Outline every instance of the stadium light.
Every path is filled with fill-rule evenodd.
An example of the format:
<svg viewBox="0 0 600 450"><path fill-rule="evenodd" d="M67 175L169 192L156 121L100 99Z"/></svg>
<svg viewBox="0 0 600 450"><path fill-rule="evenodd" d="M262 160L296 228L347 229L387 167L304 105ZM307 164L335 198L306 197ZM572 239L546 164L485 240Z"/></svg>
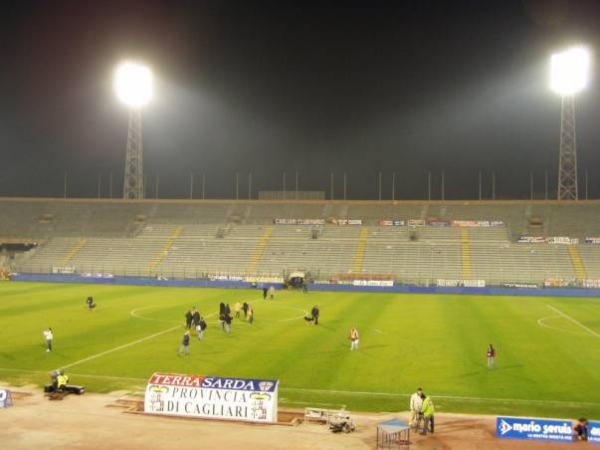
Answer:
<svg viewBox="0 0 600 450"><path fill-rule="evenodd" d="M132 62L124 62L118 66L115 72L114 85L118 99L129 107L129 122L123 195L123 199L144 199L144 193L142 129L141 109L152 99L152 74L149 68L140 64Z"/></svg>
<svg viewBox="0 0 600 450"><path fill-rule="evenodd" d="M575 106L575 95L587 86L590 61L589 51L581 45L553 55L550 62L550 86L553 91L561 95L561 121L557 200L578 200L577 154L576 147Z"/></svg>
<svg viewBox="0 0 600 450"><path fill-rule="evenodd" d="M587 86L590 61L589 53L585 47L575 47L565 51L551 55L551 80L550 85L552 90L561 95L573 95L581 91Z"/></svg>
<svg viewBox="0 0 600 450"><path fill-rule="evenodd" d="M118 66L115 73L115 90L119 99L128 106L132 108L139 108L147 104L152 99L152 74L149 68L140 64L132 62L125 62Z"/></svg>

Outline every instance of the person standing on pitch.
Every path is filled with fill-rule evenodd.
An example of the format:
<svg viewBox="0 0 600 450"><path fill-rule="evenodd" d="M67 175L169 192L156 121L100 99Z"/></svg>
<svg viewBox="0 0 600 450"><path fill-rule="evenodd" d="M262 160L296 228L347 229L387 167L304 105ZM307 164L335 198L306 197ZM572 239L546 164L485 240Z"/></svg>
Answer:
<svg viewBox="0 0 600 450"><path fill-rule="evenodd" d="M204 336L204 333L207 327L207 323L206 322L202 316L201 315L197 325L196 326L197 335L199 340L203 340Z"/></svg>
<svg viewBox="0 0 600 450"><path fill-rule="evenodd" d="M422 389L423 388L419 387L416 392L411 395L410 400L410 405L409 425L414 428L418 429L420 424L421 417L420 417L423 400L421 398L422 393Z"/></svg>
<svg viewBox="0 0 600 450"><path fill-rule="evenodd" d="M487 357L487 367L490 368L494 368L495 364L496 351L492 344L490 344L488 348L486 353Z"/></svg>
<svg viewBox="0 0 600 450"><path fill-rule="evenodd" d="M43 331L43 334L46 341L46 352L50 352L52 351L53 333L52 329L53 328L49 327L47 329Z"/></svg>
<svg viewBox="0 0 600 450"><path fill-rule="evenodd" d="M252 305L250 304L248 304L247 313L247 319L250 325L252 325L254 321L254 310Z"/></svg>
<svg viewBox="0 0 600 450"><path fill-rule="evenodd" d="M319 315L320 312L318 306L316 305L314 305L311 311L311 312L313 319L313 323L316 325L318 325Z"/></svg>
<svg viewBox="0 0 600 450"><path fill-rule="evenodd" d="M435 408L431 397L427 396L422 392L421 397L423 401L421 409L423 420L423 426L422 430L419 434L423 435L427 435L428 429L432 434L434 431L434 420Z"/></svg>
<svg viewBox="0 0 600 450"><path fill-rule="evenodd" d="M358 330L354 327L352 327L350 331L351 348L350 349L351 351L356 350L358 350L359 340L359 335Z"/></svg>
<svg viewBox="0 0 600 450"><path fill-rule="evenodd" d="M190 356L189 355L190 335L189 330L186 330L183 336L182 342L178 352L178 356L182 355L182 354Z"/></svg>

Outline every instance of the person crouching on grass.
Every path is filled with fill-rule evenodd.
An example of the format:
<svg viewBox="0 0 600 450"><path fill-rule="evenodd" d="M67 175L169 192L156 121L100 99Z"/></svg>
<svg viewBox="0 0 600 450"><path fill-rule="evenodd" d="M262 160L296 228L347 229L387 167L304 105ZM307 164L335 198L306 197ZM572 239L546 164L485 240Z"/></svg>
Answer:
<svg viewBox="0 0 600 450"><path fill-rule="evenodd" d="M580 418L573 428L574 439L577 440L588 441L589 424L587 418Z"/></svg>

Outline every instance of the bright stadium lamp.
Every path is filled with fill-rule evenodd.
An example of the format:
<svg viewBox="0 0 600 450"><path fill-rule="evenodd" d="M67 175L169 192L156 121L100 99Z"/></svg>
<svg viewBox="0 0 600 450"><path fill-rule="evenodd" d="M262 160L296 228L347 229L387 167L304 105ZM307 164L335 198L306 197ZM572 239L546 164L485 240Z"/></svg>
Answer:
<svg viewBox="0 0 600 450"><path fill-rule="evenodd" d="M129 107L129 122L123 195L123 199L144 199L142 129L141 108L152 99L152 74L149 68L139 64L130 62L126 62L116 67L114 84L117 97Z"/></svg>
<svg viewBox="0 0 600 450"><path fill-rule="evenodd" d="M147 104L152 99L152 73L148 67L136 63L126 62L117 67L115 75L115 88L118 98L124 103L130 107L134 108L138 108Z"/></svg>
<svg viewBox="0 0 600 450"><path fill-rule="evenodd" d="M590 61L589 52L583 47L575 47L571 49L551 56L551 89L561 95L573 95L585 88L587 84Z"/></svg>
<svg viewBox="0 0 600 450"><path fill-rule="evenodd" d="M557 200L578 200L577 160L575 122L575 95L587 86L590 61L589 53L584 47L580 46L552 55L550 67L551 71L550 84L551 89L562 96L561 109L560 151L559 158Z"/></svg>

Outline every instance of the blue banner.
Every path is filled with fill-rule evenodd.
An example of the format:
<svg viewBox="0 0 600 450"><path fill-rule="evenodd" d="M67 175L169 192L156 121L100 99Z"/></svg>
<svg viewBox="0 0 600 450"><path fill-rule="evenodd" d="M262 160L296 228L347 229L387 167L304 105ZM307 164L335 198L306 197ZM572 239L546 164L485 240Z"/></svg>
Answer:
<svg viewBox="0 0 600 450"><path fill-rule="evenodd" d="M600 444L600 422L598 421L590 421L589 424L588 432L589 432L588 438L588 442L594 443L596 444Z"/></svg>
<svg viewBox="0 0 600 450"><path fill-rule="evenodd" d="M523 418L498 417L496 423L497 438L551 441L573 441L573 427L572 422L563 420L552 420Z"/></svg>

